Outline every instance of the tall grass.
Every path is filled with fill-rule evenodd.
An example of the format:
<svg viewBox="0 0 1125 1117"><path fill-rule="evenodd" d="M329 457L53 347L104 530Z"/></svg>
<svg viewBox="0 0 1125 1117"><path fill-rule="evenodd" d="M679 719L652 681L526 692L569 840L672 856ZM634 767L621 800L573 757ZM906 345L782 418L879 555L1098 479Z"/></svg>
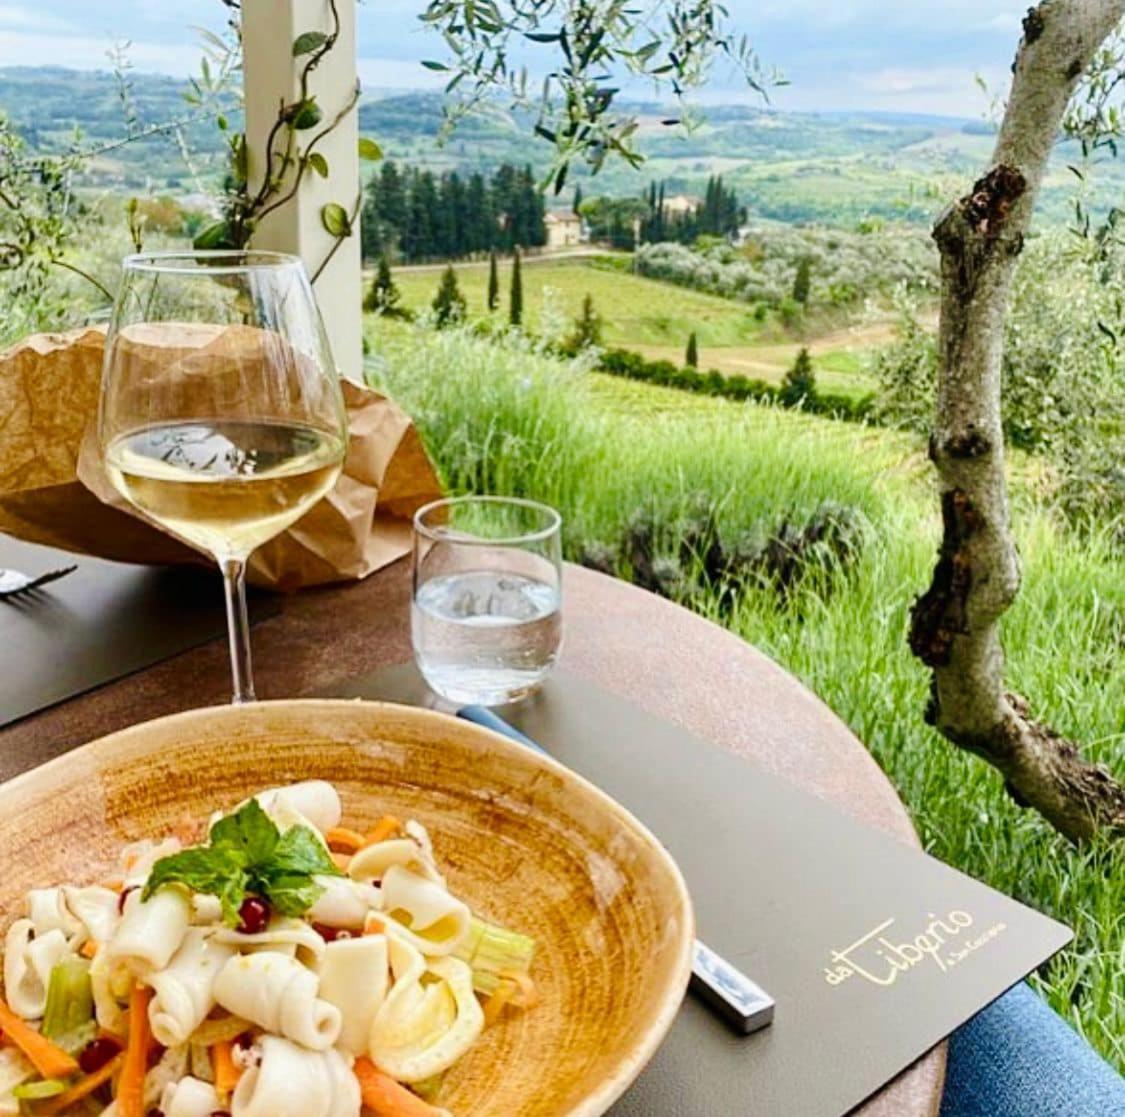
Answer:
<svg viewBox="0 0 1125 1117"><path fill-rule="evenodd" d="M809 513L826 499L860 509L872 527L859 559L837 579L809 578L784 601L769 587L744 589L731 612L703 594L690 603L775 657L833 707L870 749L907 803L926 848L948 862L1075 927L1077 942L1038 976L1050 1002L1120 1068L1125 1061L1125 852L1106 844L1075 851L1035 816L1014 806L991 768L951 747L921 721L929 680L904 645L909 605L927 579L938 535L932 480L916 437L708 398L686 402L682 393L615 380L543 356L524 342L497 347L458 331L438 333L374 322L371 374L413 413L450 489L530 495L557 505L567 519L567 552L573 557L590 541L614 542L636 510L652 510L670 522L689 512L696 492L711 493L723 532L735 533ZM1011 685L1030 697L1037 713L1086 744L1090 755L1125 770L1125 573L1111 538L1070 536L1028 490L1018 494L1018 528L1025 586L1004 627Z"/></svg>

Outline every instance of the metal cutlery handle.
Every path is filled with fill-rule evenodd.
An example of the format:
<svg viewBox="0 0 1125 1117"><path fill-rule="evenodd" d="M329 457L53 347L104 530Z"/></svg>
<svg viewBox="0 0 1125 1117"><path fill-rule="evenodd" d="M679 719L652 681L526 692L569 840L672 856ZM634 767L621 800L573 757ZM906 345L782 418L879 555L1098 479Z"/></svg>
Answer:
<svg viewBox="0 0 1125 1117"><path fill-rule="evenodd" d="M766 1026L773 1020L775 1001L764 990L728 961L701 941L697 939L694 944L691 989L739 1031L747 1035ZM548 755L547 750L487 708L480 706L467 706L457 710L457 716L494 731L541 754Z"/></svg>

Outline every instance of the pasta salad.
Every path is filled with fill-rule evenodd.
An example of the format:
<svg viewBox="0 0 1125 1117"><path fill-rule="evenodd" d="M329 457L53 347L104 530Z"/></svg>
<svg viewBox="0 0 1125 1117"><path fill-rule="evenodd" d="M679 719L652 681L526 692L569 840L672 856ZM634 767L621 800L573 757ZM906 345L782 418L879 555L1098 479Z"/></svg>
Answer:
<svg viewBox="0 0 1125 1117"><path fill-rule="evenodd" d="M448 890L424 827L384 816L365 834L341 826L341 798L329 782L310 781L264 791L210 822L206 842L185 847L173 836L123 848L116 876L95 886L65 884L33 889L5 935L0 1013L0 1114L184 1117L450 1117L439 1105L443 1077L505 1010L531 1008L537 995L529 971L535 944L524 935L488 924Z"/></svg>

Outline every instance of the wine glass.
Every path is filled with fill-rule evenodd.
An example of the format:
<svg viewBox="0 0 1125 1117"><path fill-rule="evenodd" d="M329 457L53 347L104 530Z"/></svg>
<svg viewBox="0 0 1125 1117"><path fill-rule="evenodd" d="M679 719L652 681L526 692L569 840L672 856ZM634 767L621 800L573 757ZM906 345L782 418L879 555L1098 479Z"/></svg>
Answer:
<svg viewBox="0 0 1125 1117"><path fill-rule="evenodd" d="M342 467L347 443L346 415L338 377L307 274L299 258L265 251L145 253L127 257L106 343L99 413L99 443L112 484L136 509L175 536L215 557L224 577L235 704L254 700L244 572L249 553L293 524L334 485Z"/></svg>

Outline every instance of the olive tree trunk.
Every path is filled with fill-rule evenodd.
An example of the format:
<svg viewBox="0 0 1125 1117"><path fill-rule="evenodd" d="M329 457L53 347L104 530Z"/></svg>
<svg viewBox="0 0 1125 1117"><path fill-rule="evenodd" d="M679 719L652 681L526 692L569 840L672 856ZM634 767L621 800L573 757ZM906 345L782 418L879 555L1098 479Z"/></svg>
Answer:
<svg viewBox="0 0 1125 1117"><path fill-rule="evenodd" d="M1000 410L1003 325L1010 301L1011 279L1039 188L1068 103L1080 76L1125 13L1125 0L1042 0L1025 18L1008 102L989 171L939 218L933 233L941 254L941 310L936 415L930 450L940 478L943 537L930 588L914 603L910 647L932 670L932 700L926 716L950 741L981 756L1000 770L1015 801L1034 808L1070 839L1081 840L1101 829L1125 830L1125 790L1105 768L1084 761L1077 746L1032 718L1028 701L1005 690L998 621L1017 595L1020 579L1019 560L1010 525Z"/></svg>

